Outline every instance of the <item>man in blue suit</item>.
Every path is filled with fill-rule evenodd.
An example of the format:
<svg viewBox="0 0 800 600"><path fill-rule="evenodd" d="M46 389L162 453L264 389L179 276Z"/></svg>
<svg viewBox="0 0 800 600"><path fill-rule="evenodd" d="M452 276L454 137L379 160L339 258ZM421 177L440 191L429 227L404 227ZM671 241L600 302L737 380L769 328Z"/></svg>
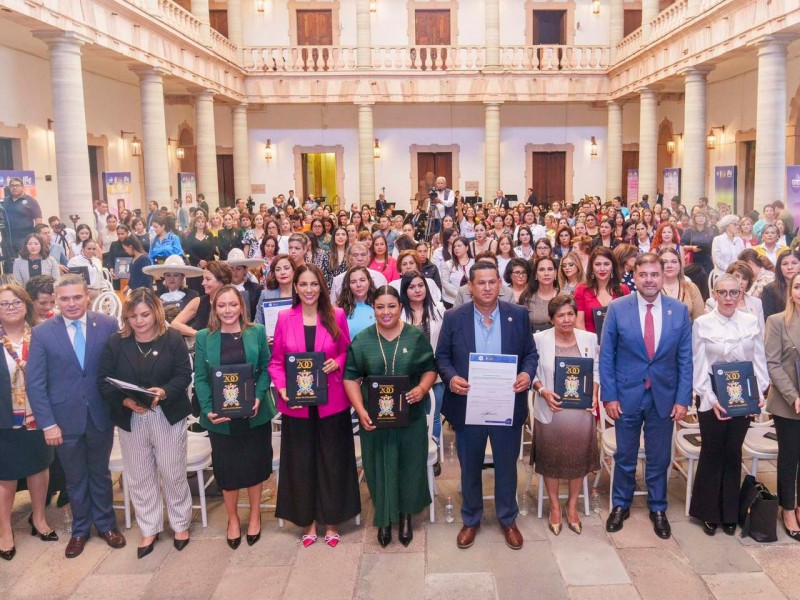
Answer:
<svg viewBox="0 0 800 600"><path fill-rule="evenodd" d="M686 305L661 293L663 282L663 267L657 255L650 253L638 256L633 270L637 293L615 300L610 304L605 321L600 349L600 363L601 397L609 417L615 420L617 450L615 456L614 486L612 492L613 508L605 526L608 532L620 531L628 516L635 489L635 474L641 434L643 427L646 453L645 477L648 489L648 506L655 533L664 540L670 538L671 530L666 514L667 504L667 480L671 459L673 423L683 418L692 398L692 350L691 325Z"/></svg>
<svg viewBox="0 0 800 600"><path fill-rule="evenodd" d="M463 526L457 537L457 546L463 549L472 546L480 526L483 510L482 476L487 438L491 443L495 475L495 502L497 517L503 529L507 545L513 549L521 549L524 540L515 522L518 511L516 499L517 481L516 462L520 447L521 428L527 416L527 394L538 365L538 354L531 334L527 310L523 307L499 301L501 281L496 265L489 262L479 262L471 267L468 278L473 300L446 312L437 344L436 358L438 370L446 386L442 411L455 430L460 464L463 497L462 510ZM470 353L517 355L517 376L512 390L516 393L512 426L469 425L465 423L467 398L470 387L468 382Z"/></svg>
<svg viewBox="0 0 800 600"><path fill-rule="evenodd" d="M87 311L89 299L85 281L80 275L68 274L60 278L55 285L56 302L62 314L33 328L26 374L27 393L37 424L43 429L46 443L55 447L65 472L73 519L73 533L65 551L67 559L81 555L93 524L109 546L118 549L125 546L125 537L118 531L113 506L112 484L109 469L109 459L113 443L113 425L109 416L108 406L101 396L97 384L99 362L109 337L119 329L116 320L109 316Z"/></svg>

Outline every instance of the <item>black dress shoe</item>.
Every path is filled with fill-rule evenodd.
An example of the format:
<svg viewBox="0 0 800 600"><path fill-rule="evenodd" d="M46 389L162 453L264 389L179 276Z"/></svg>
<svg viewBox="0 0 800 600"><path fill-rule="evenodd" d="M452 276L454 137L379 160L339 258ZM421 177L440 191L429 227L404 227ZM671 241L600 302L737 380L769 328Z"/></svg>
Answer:
<svg viewBox="0 0 800 600"><path fill-rule="evenodd" d="M737 524L735 523L728 523L722 525L723 530L725 534L731 536L735 535Z"/></svg>
<svg viewBox="0 0 800 600"><path fill-rule="evenodd" d="M377 538L381 546L385 548L392 540L392 534L391 525L384 527L378 527Z"/></svg>
<svg viewBox="0 0 800 600"><path fill-rule="evenodd" d="M61 508L69 504L69 495L66 490L62 490L59 494L56 504L57 508Z"/></svg>
<svg viewBox="0 0 800 600"><path fill-rule="evenodd" d="M606 530L609 532L618 532L623 528L624 520L628 519L630 515L630 510L627 508L623 509L622 507L614 507L606 522Z"/></svg>
<svg viewBox="0 0 800 600"><path fill-rule="evenodd" d="M654 531L659 538L664 539L669 539L671 536L671 527L664 511L650 511L650 518L653 524Z"/></svg>
<svg viewBox="0 0 800 600"><path fill-rule="evenodd" d="M240 545L242 537L241 534L241 529L238 537L234 538L228 538L226 534L226 539L227 543L231 549L236 550Z"/></svg>
<svg viewBox="0 0 800 600"><path fill-rule="evenodd" d="M787 536L796 541L800 542L800 530L792 530L787 527L785 523L783 523L784 528L787 535ZM13 547L12 550L13 552Z"/></svg>
<svg viewBox="0 0 800 600"><path fill-rule="evenodd" d="M157 534L154 539L146 546L142 547L141 546L137 548L137 558L141 559L153 552L155 542L159 539Z"/></svg>
<svg viewBox="0 0 800 600"><path fill-rule="evenodd" d="M259 534L254 535L246 534L246 539L248 546L252 546L260 540L261 536L261 532L257 533Z"/></svg>
<svg viewBox="0 0 800 600"><path fill-rule="evenodd" d="M710 536L715 536L717 529L717 524L710 523L703 520L702 525L704 533Z"/></svg>
<svg viewBox="0 0 800 600"><path fill-rule="evenodd" d="M7 561L11 561L14 557L17 551L14 544L10 549L6 550L0 550L0 558L1 558Z"/></svg>
<svg viewBox="0 0 800 600"><path fill-rule="evenodd" d="M442 471L441 464L438 459L437 461L433 467L434 477L439 477L440 476Z"/></svg>
<svg viewBox="0 0 800 600"><path fill-rule="evenodd" d="M185 538L187 539L174 539L173 541L174 547L175 547L177 551L181 551L189 544L190 540L190 538Z"/></svg>
<svg viewBox="0 0 800 600"><path fill-rule="evenodd" d="M55 531L51 529L48 533L42 533L37 530L33 523L32 516L30 514L28 521L31 527L31 536L38 536L41 541L51 542L52 541L58 541L59 538Z"/></svg>
<svg viewBox="0 0 800 600"><path fill-rule="evenodd" d="M413 533L411 519L411 514L401 514L399 527L398 538L403 545L407 547L413 539Z"/></svg>

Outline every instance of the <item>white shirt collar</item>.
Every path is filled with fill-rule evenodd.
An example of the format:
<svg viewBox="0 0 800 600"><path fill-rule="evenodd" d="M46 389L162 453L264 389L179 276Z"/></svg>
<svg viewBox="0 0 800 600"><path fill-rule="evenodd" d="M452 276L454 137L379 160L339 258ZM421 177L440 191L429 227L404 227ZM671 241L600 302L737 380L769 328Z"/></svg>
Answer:
<svg viewBox="0 0 800 600"><path fill-rule="evenodd" d="M69 319L65 317L63 317L65 323L67 327L69 327L73 325L71 324L75 322L79 322L82 324L83 328L86 328L87 324L87 313L84 313L84 314L80 319L76 320Z"/></svg>
<svg viewBox="0 0 800 600"><path fill-rule="evenodd" d="M640 311L646 311L647 304L653 304L653 309L660 310L661 306L661 300L662 296L661 292L652 302L648 302L637 290L637 301L638 307Z"/></svg>

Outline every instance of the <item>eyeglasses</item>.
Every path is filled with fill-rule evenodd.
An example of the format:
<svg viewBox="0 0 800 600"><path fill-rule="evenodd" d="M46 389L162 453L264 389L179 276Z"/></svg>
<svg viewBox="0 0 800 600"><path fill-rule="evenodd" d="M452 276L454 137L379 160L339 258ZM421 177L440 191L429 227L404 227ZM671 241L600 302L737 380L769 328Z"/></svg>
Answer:
<svg viewBox="0 0 800 600"><path fill-rule="evenodd" d="M741 290L716 290L717 295L722 298L728 298L735 299L739 298L741 294Z"/></svg>
<svg viewBox="0 0 800 600"><path fill-rule="evenodd" d="M18 299L10 302L6 301L0 302L0 309L7 310L12 307L16 309L22 306L25 303L21 300Z"/></svg>
<svg viewBox="0 0 800 600"><path fill-rule="evenodd" d="M514 276L525 276L528 274L524 271L512 271L511 275Z"/></svg>

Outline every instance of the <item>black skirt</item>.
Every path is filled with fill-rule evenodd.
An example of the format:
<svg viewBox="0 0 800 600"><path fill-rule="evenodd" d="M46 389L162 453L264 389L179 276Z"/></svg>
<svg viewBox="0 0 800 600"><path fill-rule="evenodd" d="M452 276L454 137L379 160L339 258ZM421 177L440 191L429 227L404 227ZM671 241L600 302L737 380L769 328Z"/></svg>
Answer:
<svg viewBox="0 0 800 600"><path fill-rule="evenodd" d="M230 424L232 433L228 435L209 431L212 453L212 464L215 478L220 489L227 491L233 491L253 486L266 481L272 472L271 421L251 429L246 419L234 419Z"/></svg>
<svg viewBox="0 0 800 600"><path fill-rule="evenodd" d="M308 419L283 415L281 431L281 455L277 495L276 516L305 528L315 521L325 525L336 525L353 518L361 512L361 505L350 412L346 410L321 419L317 407L310 407Z"/></svg>
<svg viewBox="0 0 800 600"><path fill-rule="evenodd" d="M0 481L12 481L34 475L48 468L53 460L53 449L45 444L43 431L39 430L13 429L0 429Z"/></svg>

